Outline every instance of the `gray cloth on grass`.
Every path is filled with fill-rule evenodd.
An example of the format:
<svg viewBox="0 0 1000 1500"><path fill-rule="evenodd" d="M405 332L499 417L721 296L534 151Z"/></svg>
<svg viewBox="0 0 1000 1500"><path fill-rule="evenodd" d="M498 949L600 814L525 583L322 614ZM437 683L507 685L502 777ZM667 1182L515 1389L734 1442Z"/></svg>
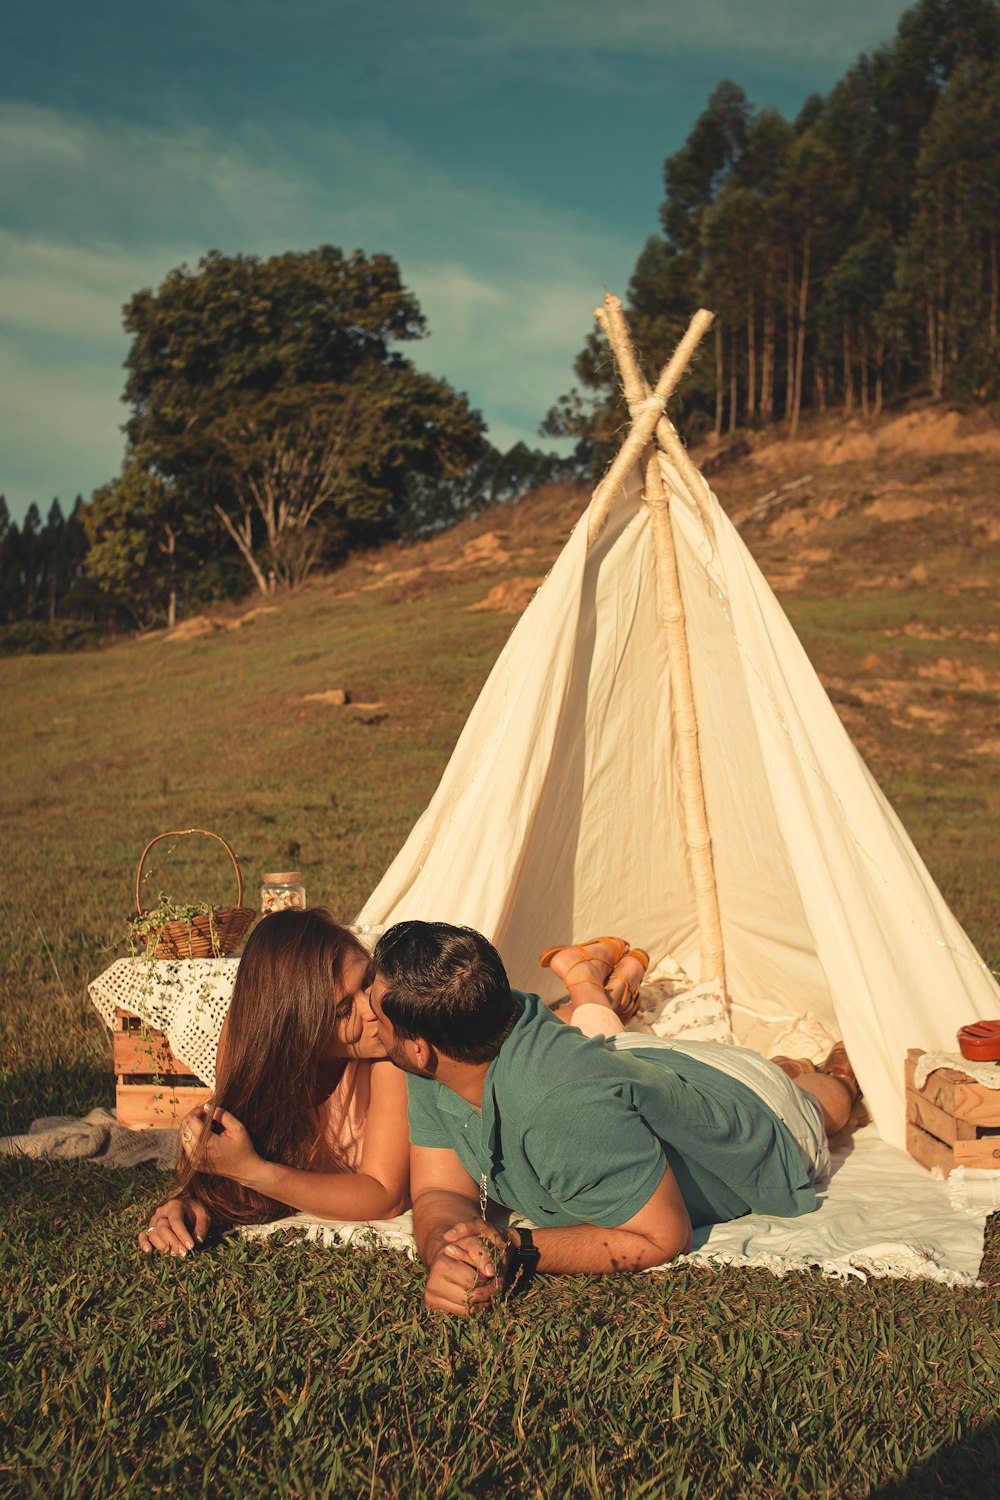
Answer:
<svg viewBox="0 0 1000 1500"><path fill-rule="evenodd" d="M38 1160L85 1160L109 1167L130 1168L145 1163L153 1164L161 1170L172 1170L177 1160L177 1128L135 1130L119 1125L113 1111L97 1107L81 1118L65 1116L46 1117L33 1121L26 1134L0 1137L0 1155L20 1156Z"/></svg>

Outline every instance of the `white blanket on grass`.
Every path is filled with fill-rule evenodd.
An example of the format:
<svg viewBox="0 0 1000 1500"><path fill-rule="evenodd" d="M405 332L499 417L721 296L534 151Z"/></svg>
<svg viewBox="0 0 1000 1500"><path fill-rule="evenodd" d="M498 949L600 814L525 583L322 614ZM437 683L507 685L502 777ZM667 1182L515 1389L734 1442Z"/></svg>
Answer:
<svg viewBox="0 0 1000 1500"><path fill-rule="evenodd" d="M833 1176L819 1192L819 1210L793 1220L756 1214L696 1232L693 1251L673 1264L761 1266L778 1275L811 1268L838 1279L885 1276L909 1279L924 1278L956 1286L975 1285L983 1253L985 1222L991 1212L1000 1211L1000 1173L959 1168L945 1181L935 1178L909 1157L884 1143L869 1125L832 1152ZM36 1121L27 1134L0 1139L0 1153L37 1159L80 1160L111 1167L133 1167L144 1160L165 1170L177 1160L176 1130L133 1131L117 1125L111 1111L95 1110L82 1120L59 1116ZM268 1224L246 1228L239 1232L256 1239L288 1230L331 1247L366 1240L415 1254L410 1213L389 1221L362 1223L321 1219L299 1213Z"/></svg>
<svg viewBox="0 0 1000 1500"><path fill-rule="evenodd" d="M693 1251L671 1264L762 1266L777 1275L814 1268L830 1278L867 1280L868 1276L931 1280L954 1286L975 1285L983 1255L985 1223L990 1212L1000 1210L1000 1173L957 1169L947 1181L937 1180L908 1156L883 1142L871 1125L856 1132L841 1150L833 1152L833 1174L821 1191L818 1211L792 1220L756 1214L696 1232ZM302 1214L240 1231L255 1239L288 1230L332 1247L365 1240L414 1253L411 1216L407 1213L394 1220L368 1224L320 1219Z"/></svg>

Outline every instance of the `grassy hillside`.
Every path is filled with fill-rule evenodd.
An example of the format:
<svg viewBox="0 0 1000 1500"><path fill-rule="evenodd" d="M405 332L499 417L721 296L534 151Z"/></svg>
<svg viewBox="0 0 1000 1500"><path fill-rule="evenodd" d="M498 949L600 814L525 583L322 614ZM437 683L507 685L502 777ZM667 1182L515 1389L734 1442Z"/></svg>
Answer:
<svg viewBox="0 0 1000 1500"><path fill-rule="evenodd" d="M10 1445L0 1463L0 1494L126 1493L149 1493L864 1495L914 1465L911 1494L979 1494L999 1456L990 1390L1000 1336L995 1300L918 1284L837 1287L810 1277L685 1272L630 1285L577 1278L542 1287L483 1327L455 1329L423 1318L416 1270L392 1256L229 1244L180 1264L139 1262L133 1233L160 1186L155 1174L9 1162L0 1167L7 1213L0 1262L7 1348L22 1362L3 1397ZM251 874L290 864L303 870L309 898L352 916L426 802L494 657L587 497L556 487L423 544L364 557L271 608L246 606L90 655L0 659L5 777L0 792L7 872L0 907L3 1130L23 1129L33 1117L114 1102L109 1039L85 997L85 983L119 954L137 858L153 833L195 825L225 834ZM711 480L779 594L842 714L974 942L999 967L998 486L990 434L952 425L929 446L925 425L857 455L867 431L829 425L797 446L711 455ZM223 855L190 839L152 864L147 890L226 899L235 888ZM350 694L346 707L323 701L336 688Z"/></svg>

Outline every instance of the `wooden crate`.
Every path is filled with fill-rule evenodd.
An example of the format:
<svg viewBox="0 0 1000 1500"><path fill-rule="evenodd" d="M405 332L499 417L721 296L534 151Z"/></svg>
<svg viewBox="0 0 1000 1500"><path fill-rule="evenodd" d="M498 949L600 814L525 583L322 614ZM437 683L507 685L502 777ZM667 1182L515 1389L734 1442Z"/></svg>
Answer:
<svg viewBox="0 0 1000 1500"><path fill-rule="evenodd" d="M140 1017L117 1007L113 1044L116 1079L116 1110L118 1123L133 1129L164 1128L175 1127L191 1108L208 1100L212 1092L194 1074L190 1066L172 1052L168 1039L162 1032L144 1025Z"/></svg>
<svg viewBox="0 0 1000 1500"><path fill-rule="evenodd" d="M992 1090L954 1069L939 1069L930 1073L921 1091L914 1087L915 1068L923 1050L909 1049L905 1069L906 1099L906 1140L908 1153L927 1168L940 1167L945 1177L957 1166L1000 1170L1000 1090Z"/></svg>

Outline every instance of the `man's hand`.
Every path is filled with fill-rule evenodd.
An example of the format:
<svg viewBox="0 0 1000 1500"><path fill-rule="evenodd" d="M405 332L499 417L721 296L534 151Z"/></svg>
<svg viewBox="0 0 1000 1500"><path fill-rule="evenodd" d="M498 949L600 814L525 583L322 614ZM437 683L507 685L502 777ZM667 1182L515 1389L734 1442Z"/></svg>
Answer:
<svg viewBox="0 0 1000 1500"><path fill-rule="evenodd" d="M154 1209L148 1226L140 1232L138 1243L142 1253L156 1252L182 1257L204 1240L210 1226L210 1216L203 1204L193 1198L169 1198Z"/></svg>
<svg viewBox="0 0 1000 1500"><path fill-rule="evenodd" d="M189 1161L196 1162L200 1170L235 1181L247 1187L252 1187L254 1177L262 1164L249 1133L239 1120L220 1107L197 1106L187 1114L181 1124L180 1135L182 1148Z"/></svg>
<svg viewBox="0 0 1000 1500"><path fill-rule="evenodd" d="M454 1225L444 1233L444 1244L429 1266L424 1303L430 1309L468 1317L489 1307L502 1293L507 1259L510 1252L510 1243L498 1229L480 1220L471 1220Z"/></svg>

